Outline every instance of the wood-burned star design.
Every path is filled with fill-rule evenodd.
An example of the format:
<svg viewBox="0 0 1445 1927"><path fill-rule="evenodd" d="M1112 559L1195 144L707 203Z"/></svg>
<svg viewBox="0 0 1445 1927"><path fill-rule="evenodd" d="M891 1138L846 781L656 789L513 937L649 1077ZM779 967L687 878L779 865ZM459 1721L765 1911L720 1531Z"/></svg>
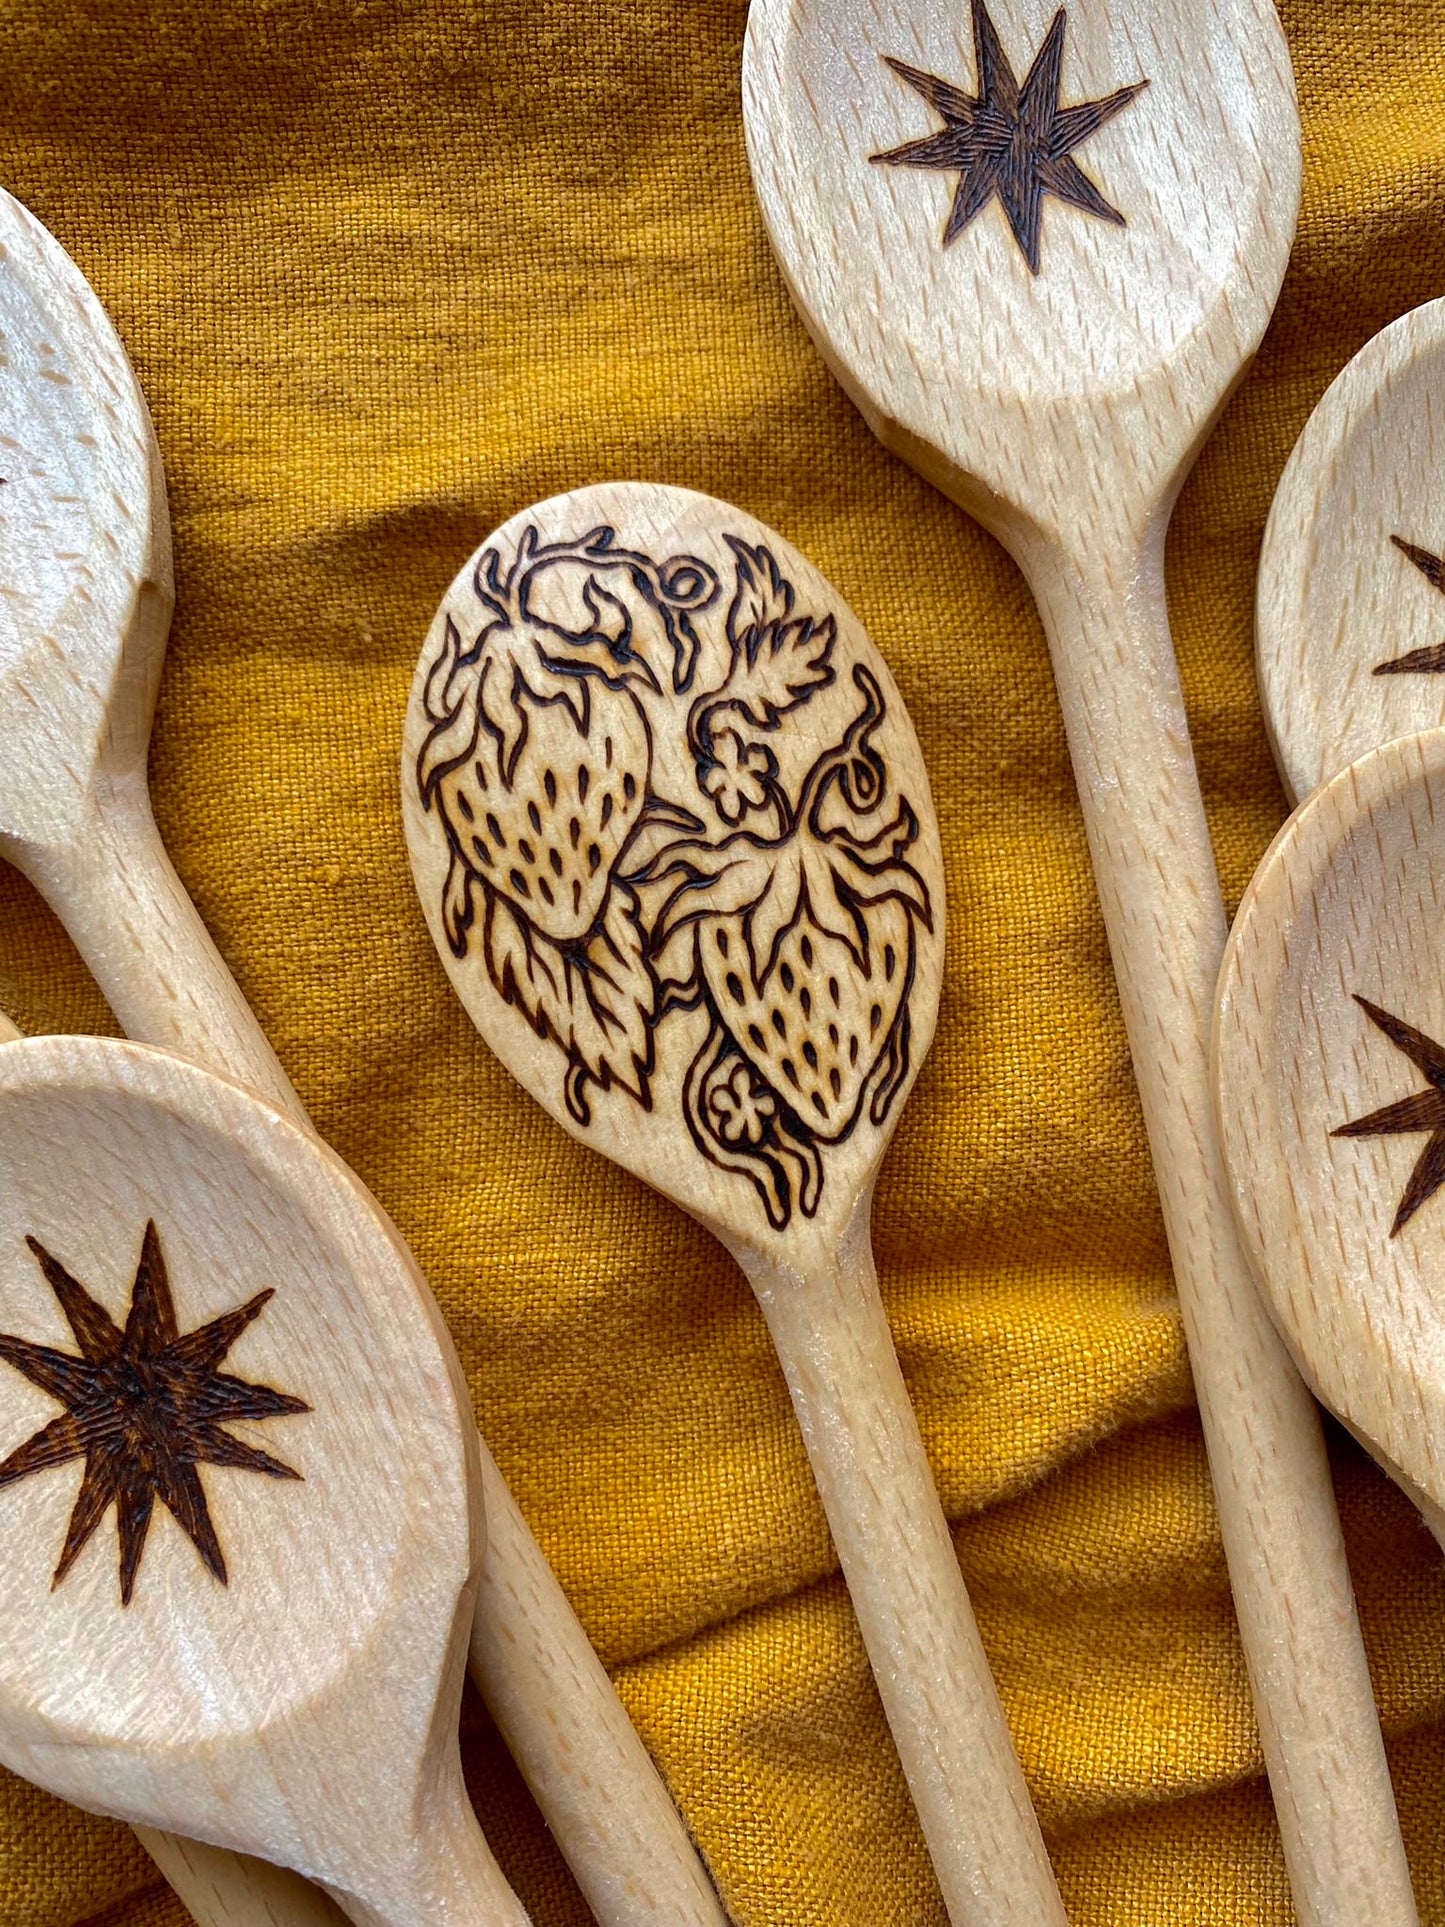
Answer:
<svg viewBox="0 0 1445 1927"><path fill-rule="evenodd" d="M1413 1027L1357 994L1354 999L1386 1037L1425 1075L1429 1088L1334 1129L1331 1136L1344 1138L1429 1133L1428 1142L1419 1155L1398 1206L1390 1231L1393 1238L1445 1182L1445 1048Z"/></svg>
<svg viewBox="0 0 1445 1927"><path fill-rule="evenodd" d="M979 94L971 95L959 86L888 56L885 63L932 106L946 124L935 133L869 157L876 164L959 172L959 179L942 240L947 247L996 196L1032 273L1039 272L1043 200L1047 194L1120 227L1127 223L1073 159L1073 152L1129 104L1148 84L1147 79L1120 88L1103 99L1063 107L1059 100L1066 29L1066 10L1059 9L1022 85L1017 81L984 0L972 0L972 23Z"/></svg>
<svg viewBox="0 0 1445 1927"><path fill-rule="evenodd" d="M1372 673L1377 676L1415 673L1434 674L1445 673L1445 643L1420 648L1376 665ZM1395 534L1390 540L1437 591L1445 595L1445 559Z"/></svg>
<svg viewBox="0 0 1445 1927"><path fill-rule="evenodd" d="M220 1372L217 1367L275 1293L268 1289L200 1328L181 1334L157 1229L147 1224L124 1331L70 1273L32 1236L25 1240L59 1301L81 1351L78 1357L11 1335L0 1335L0 1357L67 1409L0 1464L0 1486L83 1457L86 1465L52 1585L62 1582L113 1503L117 1509L122 1604L131 1600L156 1497L162 1501L195 1545L207 1569L225 1585L228 1574L197 1467L204 1464L241 1468L288 1481L302 1478L294 1469L221 1429L226 1423L307 1413L311 1408L300 1399Z"/></svg>

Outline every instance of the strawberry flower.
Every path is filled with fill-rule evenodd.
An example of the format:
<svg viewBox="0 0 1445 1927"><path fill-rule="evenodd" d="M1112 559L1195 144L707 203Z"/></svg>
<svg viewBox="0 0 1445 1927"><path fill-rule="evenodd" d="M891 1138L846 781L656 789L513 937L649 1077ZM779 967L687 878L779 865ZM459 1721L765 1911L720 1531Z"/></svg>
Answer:
<svg viewBox="0 0 1445 1927"><path fill-rule="evenodd" d="M699 762L698 779L700 786L726 823L736 826L748 811L763 809L769 800L771 779L776 775L776 762L767 746L748 742L733 729L719 731L711 739L706 757Z"/></svg>
<svg viewBox="0 0 1445 1927"><path fill-rule="evenodd" d="M777 1112L777 1102L767 1088L757 1084L747 1063L739 1059L723 1082L715 1085L708 1091L706 1100L709 1119L723 1142L730 1146L760 1144Z"/></svg>

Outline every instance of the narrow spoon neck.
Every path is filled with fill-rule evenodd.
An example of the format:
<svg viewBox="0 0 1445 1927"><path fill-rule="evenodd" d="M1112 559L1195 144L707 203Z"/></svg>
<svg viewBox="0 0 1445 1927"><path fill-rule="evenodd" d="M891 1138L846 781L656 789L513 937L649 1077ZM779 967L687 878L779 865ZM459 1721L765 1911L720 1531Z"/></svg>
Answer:
<svg viewBox="0 0 1445 1927"><path fill-rule="evenodd" d="M1016 529L1005 534L1004 541L1028 582L1052 642L1080 629L1092 629L1102 620L1117 628L1119 619L1146 617L1154 643L1161 623L1167 631L1165 592L1165 550L1170 510L1167 506L1145 520L1091 528L1067 545L1029 530Z"/></svg>
<svg viewBox="0 0 1445 1927"><path fill-rule="evenodd" d="M365 1861L355 1882L327 1882L325 1888L355 1927L529 1927L529 1917L507 1883L481 1831L464 1789L459 1762L445 1770L434 1798L428 1801L424 1812L414 1814L412 1831L402 1839L389 1838L384 1827L366 1842Z"/></svg>

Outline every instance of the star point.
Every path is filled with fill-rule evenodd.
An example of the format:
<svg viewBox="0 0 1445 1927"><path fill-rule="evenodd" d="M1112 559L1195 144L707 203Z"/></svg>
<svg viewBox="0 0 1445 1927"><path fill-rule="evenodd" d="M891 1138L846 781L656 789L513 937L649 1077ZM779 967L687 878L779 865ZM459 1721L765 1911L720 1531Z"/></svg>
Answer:
<svg viewBox="0 0 1445 1927"><path fill-rule="evenodd" d="M8 1334L0 1334L0 1358L66 1409L0 1463L0 1486L84 1458L84 1471L51 1588L61 1585L111 1507L116 1507L121 1604L131 1601L157 1497L190 1538L208 1571L224 1585L228 1571L197 1467L202 1464L244 1468L276 1479L299 1480L302 1474L222 1429L228 1423L307 1413L311 1408L299 1398L218 1371L227 1353L275 1294L269 1290L187 1334L180 1330L158 1231L152 1221L146 1228L123 1331L75 1277L33 1236L25 1240L70 1324L79 1356Z"/></svg>
<svg viewBox="0 0 1445 1927"><path fill-rule="evenodd" d="M1371 673L1376 676L1408 674L1445 674L1445 643L1422 647L1376 665ZM1397 534L1391 537L1392 543L1436 590L1445 593L1445 559Z"/></svg>
<svg viewBox="0 0 1445 1927"><path fill-rule="evenodd" d="M874 164L958 172L959 178L942 239L948 247L996 197L1032 274L1040 271L1043 202L1048 195L1117 226L1127 223L1073 158L1074 151L1127 106L1149 85L1147 79L1121 87L1105 98L1064 107L1060 101L1067 14L1059 8L1022 84L1018 81L984 0L972 0L972 22L978 94L888 55L884 63L928 102L945 124L933 133L869 157Z"/></svg>
<svg viewBox="0 0 1445 1927"><path fill-rule="evenodd" d="M1430 1134L1418 1157L1396 1211L1389 1236L1395 1238L1414 1215L1445 1183L1445 1047L1357 993L1354 998L1370 1019L1425 1077L1430 1087L1334 1129L1331 1137L1352 1138L1382 1135Z"/></svg>

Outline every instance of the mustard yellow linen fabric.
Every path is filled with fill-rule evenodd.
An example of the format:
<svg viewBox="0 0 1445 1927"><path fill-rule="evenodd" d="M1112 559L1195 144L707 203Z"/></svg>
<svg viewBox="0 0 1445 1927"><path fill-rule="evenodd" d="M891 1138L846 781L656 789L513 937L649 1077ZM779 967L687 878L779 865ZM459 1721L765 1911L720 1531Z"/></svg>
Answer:
<svg viewBox="0 0 1445 1927"><path fill-rule="evenodd" d="M566 1138L488 1056L447 987L412 897L396 807L398 730L413 664L438 594L480 537L523 504L571 485L624 475L672 481L736 500L808 551L858 611L896 672L928 755L945 834L951 929L941 1027L880 1183L875 1228L883 1285L945 1504L1067 1900L1077 1927L1281 1927L1291 1915L1243 1677L1162 1233L1043 640L1018 575L985 536L872 442L792 315L751 200L737 97L744 0L166 0L0 0L0 177L69 247L117 321L150 400L168 469L180 595L152 755L157 811L177 864L319 1125L393 1212L432 1280L467 1366L483 1428L745 1927L937 1927L944 1920L761 1321L725 1256L671 1207ZM1177 637L1226 888L1233 901L1284 812L1256 707L1251 656L1252 573L1272 487L1308 410L1342 363L1387 320L1445 289L1445 6L1438 0L1288 0L1284 12L1303 97L1307 167L1300 247L1272 335L1183 498L1169 555ZM1335 1441L1340 1493L1425 1921L1445 1924L1445 1573L1410 1509L1349 1444ZM0 1927L172 1927L183 1918L128 1835L9 1780L0 1785ZM106 1014L50 917L12 876L0 881L0 1001L32 1029L108 1027ZM465 1751L489 1835L540 1927L589 1918L483 1715L469 1707Z"/></svg>

